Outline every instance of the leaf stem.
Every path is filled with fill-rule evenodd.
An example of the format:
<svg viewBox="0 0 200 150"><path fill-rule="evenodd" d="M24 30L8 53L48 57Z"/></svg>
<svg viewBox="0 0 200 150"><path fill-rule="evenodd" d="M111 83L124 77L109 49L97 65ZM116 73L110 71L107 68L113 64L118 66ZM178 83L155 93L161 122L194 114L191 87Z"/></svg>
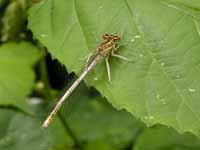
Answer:
<svg viewBox="0 0 200 150"><path fill-rule="evenodd" d="M74 142L75 143L74 146L76 149L81 149L82 146L81 141L80 143L78 139L72 130L69 126L69 125L65 119L64 119L63 115L59 112L58 111L58 116L60 120L64 126L67 133L69 134L71 138Z"/></svg>

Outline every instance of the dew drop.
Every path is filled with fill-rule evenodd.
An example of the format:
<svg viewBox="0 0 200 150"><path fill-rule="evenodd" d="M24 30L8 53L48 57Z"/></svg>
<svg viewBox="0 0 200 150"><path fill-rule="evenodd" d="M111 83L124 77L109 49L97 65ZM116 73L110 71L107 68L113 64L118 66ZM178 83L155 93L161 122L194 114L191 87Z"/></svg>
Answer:
<svg viewBox="0 0 200 150"><path fill-rule="evenodd" d="M196 89L190 88L187 90L192 93L196 92Z"/></svg>
<svg viewBox="0 0 200 150"><path fill-rule="evenodd" d="M163 62L162 61L161 66L165 66L165 63Z"/></svg>
<svg viewBox="0 0 200 150"><path fill-rule="evenodd" d="M176 74L176 78L180 78L180 77L179 73L177 76Z"/></svg>
<svg viewBox="0 0 200 150"><path fill-rule="evenodd" d="M134 37L132 40L131 38L131 42L134 42L135 41Z"/></svg>
<svg viewBox="0 0 200 150"><path fill-rule="evenodd" d="M154 119L154 117L153 116L149 116L149 119Z"/></svg>
<svg viewBox="0 0 200 150"><path fill-rule="evenodd" d="M145 116L144 119L147 120L151 120L156 119L152 116Z"/></svg>
<svg viewBox="0 0 200 150"><path fill-rule="evenodd" d="M96 81L98 81L98 78L96 77L93 79Z"/></svg>
<svg viewBox="0 0 200 150"><path fill-rule="evenodd" d="M160 95L158 94L156 94L156 98L159 99L160 97Z"/></svg>
<svg viewBox="0 0 200 150"><path fill-rule="evenodd" d="M142 37L140 35L137 35L136 34L135 39L138 39Z"/></svg>
<svg viewBox="0 0 200 150"><path fill-rule="evenodd" d="M163 98L162 97L161 102L164 106L166 103L165 99Z"/></svg>
<svg viewBox="0 0 200 150"><path fill-rule="evenodd" d="M40 34L40 36L44 38L44 37L48 36L45 34Z"/></svg>
<svg viewBox="0 0 200 150"><path fill-rule="evenodd" d="M139 58L140 56L141 58L145 56L143 54L139 54Z"/></svg>

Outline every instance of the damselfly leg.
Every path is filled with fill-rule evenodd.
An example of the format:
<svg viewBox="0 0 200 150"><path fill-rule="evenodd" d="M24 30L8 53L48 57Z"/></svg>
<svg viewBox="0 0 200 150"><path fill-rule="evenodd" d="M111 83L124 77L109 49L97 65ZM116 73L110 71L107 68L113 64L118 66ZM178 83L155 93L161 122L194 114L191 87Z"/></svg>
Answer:
<svg viewBox="0 0 200 150"><path fill-rule="evenodd" d="M131 62L131 60L124 56L112 53L111 56L121 59L126 61Z"/></svg>
<svg viewBox="0 0 200 150"><path fill-rule="evenodd" d="M107 71L108 76L108 80L111 84L111 76L110 69L109 60L109 56L107 56L106 60L105 58Z"/></svg>

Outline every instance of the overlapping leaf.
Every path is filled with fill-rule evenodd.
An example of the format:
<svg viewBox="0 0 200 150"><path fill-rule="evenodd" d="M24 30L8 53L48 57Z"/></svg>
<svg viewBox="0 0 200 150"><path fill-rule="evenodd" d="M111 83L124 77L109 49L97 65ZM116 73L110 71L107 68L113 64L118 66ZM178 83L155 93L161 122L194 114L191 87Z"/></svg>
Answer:
<svg viewBox="0 0 200 150"><path fill-rule="evenodd" d="M64 125L62 123L59 119L55 119L54 124L47 130L43 130L41 127L41 123L39 115L42 115L44 110L40 108L40 109L37 109L38 116L32 117L28 116L12 110L4 109L0 109L0 127L1 125L0 134L0 149L5 150L32 150L36 149L41 150L54 149L59 150L68 149L72 149L73 142L65 129ZM38 105L36 106L39 108Z"/></svg>
<svg viewBox="0 0 200 150"><path fill-rule="evenodd" d="M198 30L193 17L168 5L162 1L154 0L115 0L117 1L105 0L101 1L95 0L62 0L58 1L54 0L44 0L36 5L30 10L29 21L29 27L33 32L35 37L41 41L48 49L51 54L61 62L70 70L79 74L81 69L84 65L80 59L87 55L90 51L94 50L98 42L96 40L101 38L102 34L107 33L121 34L123 48L119 48L119 53L128 57L133 60L133 64L112 58L110 59L111 67L112 85L107 81L106 70L103 63L96 68L87 79L87 84L93 86L101 92L115 107L120 109L124 108L137 117L141 118L146 124L151 125L158 123L173 127L180 132L190 131L199 136L200 125L200 100L199 102L200 94L200 70L199 66L200 58L200 42Z"/></svg>
<svg viewBox="0 0 200 150"><path fill-rule="evenodd" d="M23 110L27 110L27 103L26 98L31 90L33 86L34 82L34 78L33 65L40 56L41 55L38 49L30 44L28 43L22 42L20 43L9 43L5 44L0 47L0 105L13 105L22 108Z"/></svg>

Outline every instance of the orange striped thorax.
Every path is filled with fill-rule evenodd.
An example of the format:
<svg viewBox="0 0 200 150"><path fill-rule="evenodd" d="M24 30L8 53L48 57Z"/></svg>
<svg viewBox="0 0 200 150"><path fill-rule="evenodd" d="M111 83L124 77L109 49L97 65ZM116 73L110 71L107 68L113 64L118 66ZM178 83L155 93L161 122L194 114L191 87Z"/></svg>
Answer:
<svg viewBox="0 0 200 150"><path fill-rule="evenodd" d="M103 56L107 56L111 54L112 52L116 50L116 42L120 40L120 37L117 35L108 34L104 34L102 37L104 40L105 41L101 43L97 49L97 54L99 54Z"/></svg>

